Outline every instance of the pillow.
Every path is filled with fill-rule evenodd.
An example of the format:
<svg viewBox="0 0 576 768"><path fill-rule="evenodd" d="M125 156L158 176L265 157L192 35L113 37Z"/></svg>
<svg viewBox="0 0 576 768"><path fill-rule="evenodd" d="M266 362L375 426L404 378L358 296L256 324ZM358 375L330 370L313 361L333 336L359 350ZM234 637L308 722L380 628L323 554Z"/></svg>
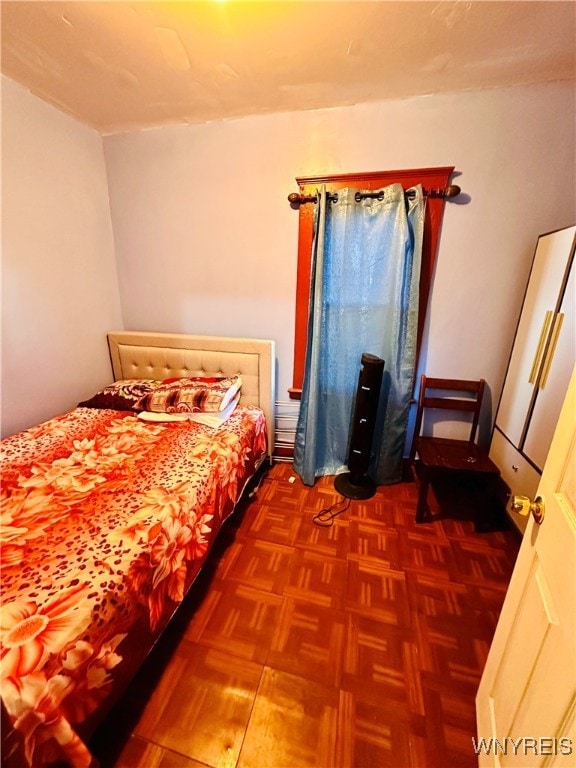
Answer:
<svg viewBox="0 0 576 768"><path fill-rule="evenodd" d="M224 410L240 391L242 384L242 380L240 376L232 377L211 377L208 381L205 377L185 378L169 383L162 383L144 396L134 405L135 409L141 411L172 413L216 412Z"/></svg>
<svg viewBox="0 0 576 768"><path fill-rule="evenodd" d="M144 411L140 411L137 415L139 419L148 422L162 423L165 422L190 421L211 427L217 428L227 421L235 410L239 402L240 394L221 411L215 412L172 413Z"/></svg>
<svg viewBox="0 0 576 768"><path fill-rule="evenodd" d="M207 426L214 427L218 427L229 419L239 403L240 395L237 395L223 410L216 412L204 412L188 414L188 420Z"/></svg>
<svg viewBox="0 0 576 768"><path fill-rule="evenodd" d="M179 383L183 381L190 382L213 383L221 382L229 377L222 375L215 376L197 376L177 377L167 378L161 381L162 384L166 384Z"/></svg>
<svg viewBox="0 0 576 768"><path fill-rule="evenodd" d="M135 407L142 397L152 392L154 388L160 385L160 381L145 379L129 379L127 380L121 380L107 386L85 401L78 403L78 407L84 407L101 409L124 410L141 410Z"/></svg>

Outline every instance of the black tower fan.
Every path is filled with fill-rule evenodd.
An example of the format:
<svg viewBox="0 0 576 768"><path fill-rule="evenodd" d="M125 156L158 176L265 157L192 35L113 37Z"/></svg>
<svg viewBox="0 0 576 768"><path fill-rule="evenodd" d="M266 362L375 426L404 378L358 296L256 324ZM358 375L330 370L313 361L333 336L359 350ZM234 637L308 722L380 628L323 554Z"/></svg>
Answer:
<svg viewBox="0 0 576 768"><path fill-rule="evenodd" d="M384 360L372 354L363 353L361 359L362 368L360 371L351 430L350 443L347 463L349 471L336 476L334 486L339 493L351 499L367 499L372 497L376 490L376 484L367 476L384 367Z"/></svg>

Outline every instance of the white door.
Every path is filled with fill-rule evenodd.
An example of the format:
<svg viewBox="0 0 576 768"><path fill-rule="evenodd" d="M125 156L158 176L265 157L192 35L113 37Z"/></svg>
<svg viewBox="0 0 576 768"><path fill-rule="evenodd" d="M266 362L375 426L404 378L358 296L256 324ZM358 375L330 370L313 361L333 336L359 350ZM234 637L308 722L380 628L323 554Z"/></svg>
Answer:
<svg viewBox="0 0 576 768"><path fill-rule="evenodd" d="M568 768L576 767L576 419L576 371L575 367L538 489L538 495L543 499L545 510L543 522L539 526L531 515L527 526L476 698L478 733L473 743L481 767L496 766Z"/></svg>

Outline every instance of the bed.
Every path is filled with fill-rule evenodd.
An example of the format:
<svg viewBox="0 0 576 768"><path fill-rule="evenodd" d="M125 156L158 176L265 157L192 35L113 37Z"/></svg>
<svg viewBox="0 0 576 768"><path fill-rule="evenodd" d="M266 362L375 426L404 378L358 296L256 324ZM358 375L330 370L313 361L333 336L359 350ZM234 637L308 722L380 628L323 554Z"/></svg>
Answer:
<svg viewBox="0 0 576 768"><path fill-rule="evenodd" d="M0 657L2 713L7 722L2 734L3 764L41 766L56 763L86 768L94 762L85 743L126 688L192 586L224 521L232 514L247 484L272 456L274 445L274 341L154 333L114 332L107 335L115 384L96 393L72 411L2 441L2 604L0 608ZM183 391L194 392L193 403L217 401L218 407L182 410ZM123 398L117 406L108 396ZM157 409L158 401L172 406Z"/></svg>

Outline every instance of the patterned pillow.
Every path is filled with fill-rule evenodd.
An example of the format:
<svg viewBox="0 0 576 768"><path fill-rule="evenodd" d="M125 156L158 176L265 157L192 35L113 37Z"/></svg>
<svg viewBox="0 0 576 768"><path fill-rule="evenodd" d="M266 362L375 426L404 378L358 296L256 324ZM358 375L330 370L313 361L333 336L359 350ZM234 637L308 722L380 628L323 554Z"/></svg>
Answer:
<svg viewBox="0 0 576 768"><path fill-rule="evenodd" d="M136 410L164 413L218 412L224 410L240 391L242 384L242 380L240 376L233 377L185 378L169 383L163 383L141 398L135 406Z"/></svg>
<svg viewBox="0 0 576 768"><path fill-rule="evenodd" d="M151 392L162 383L155 380L130 379L118 381L104 388L87 400L82 402L78 403L78 407L85 407L101 409L124 410L141 410L135 407L142 397L151 393Z"/></svg>

